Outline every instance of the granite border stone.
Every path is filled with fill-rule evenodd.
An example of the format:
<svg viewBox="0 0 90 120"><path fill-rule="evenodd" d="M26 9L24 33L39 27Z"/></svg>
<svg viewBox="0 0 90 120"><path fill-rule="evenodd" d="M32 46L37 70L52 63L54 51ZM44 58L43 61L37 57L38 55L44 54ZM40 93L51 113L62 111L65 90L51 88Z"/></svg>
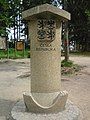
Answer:
<svg viewBox="0 0 90 120"><path fill-rule="evenodd" d="M11 114L9 120L83 120L83 116L81 110L79 110L79 108L72 103L72 102L68 100L66 104L66 109L64 111L52 114L53 113L48 114L44 114L43 112L43 114L27 112L26 111L25 105L23 100L20 100L20 101L16 103L14 107L12 109Z"/></svg>

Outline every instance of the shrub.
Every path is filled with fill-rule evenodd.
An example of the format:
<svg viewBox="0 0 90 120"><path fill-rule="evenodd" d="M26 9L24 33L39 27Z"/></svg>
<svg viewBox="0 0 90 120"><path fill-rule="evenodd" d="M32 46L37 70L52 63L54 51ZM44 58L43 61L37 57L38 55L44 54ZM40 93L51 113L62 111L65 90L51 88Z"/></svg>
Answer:
<svg viewBox="0 0 90 120"><path fill-rule="evenodd" d="M71 60L67 61L63 60L61 63L61 67L72 67L73 65L73 61L69 61Z"/></svg>

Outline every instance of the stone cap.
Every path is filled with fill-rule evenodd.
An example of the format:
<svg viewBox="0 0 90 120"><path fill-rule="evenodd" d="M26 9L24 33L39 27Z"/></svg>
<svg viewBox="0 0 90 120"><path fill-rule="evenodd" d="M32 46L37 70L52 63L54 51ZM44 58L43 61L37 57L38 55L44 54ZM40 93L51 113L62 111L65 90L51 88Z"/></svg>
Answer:
<svg viewBox="0 0 90 120"><path fill-rule="evenodd" d="M70 20L71 18L71 17L70 13L66 11L61 9L49 4L42 4L44 5L37 6L27 10L22 13L22 17L27 20L30 20L36 18L34 17L38 18L39 17L40 19L40 16L45 18L46 17L52 16L53 17L59 19L66 20Z"/></svg>

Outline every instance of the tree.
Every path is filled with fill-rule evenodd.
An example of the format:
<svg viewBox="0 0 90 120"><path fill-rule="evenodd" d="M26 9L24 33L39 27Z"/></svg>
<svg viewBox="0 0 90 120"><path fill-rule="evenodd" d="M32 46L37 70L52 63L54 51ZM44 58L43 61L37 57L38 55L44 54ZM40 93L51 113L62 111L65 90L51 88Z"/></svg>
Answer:
<svg viewBox="0 0 90 120"><path fill-rule="evenodd" d="M76 41L77 44L81 45L83 50L87 49L86 48L87 36L87 25L88 17L85 11L86 11L88 4L88 0L84 1L85 0L77 0L79 1L75 0L67 0L67 11L71 13L71 21L69 23L69 28L70 38L69 36L71 42L72 41Z"/></svg>
<svg viewBox="0 0 90 120"><path fill-rule="evenodd" d="M21 11L20 6L21 8L20 4L20 0L11 0L9 1L10 7L10 11L9 12L12 19L11 24L10 28L11 26L14 30L14 40L18 39L16 40L18 40L20 36L19 35L19 30L20 24L19 26L20 20L20 16L21 12L20 9ZM17 37L16 35L17 32Z"/></svg>
<svg viewBox="0 0 90 120"><path fill-rule="evenodd" d="M69 60L69 35L68 37L69 33L68 26L68 21L65 21L63 24L64 34L63 41L64 39L64 43L65 57L65 61L68 62ZM68 9L67 4L67 0L62 1L63 3L62 2L63 9L67 11Z"/></svg>
<svg viewBox="0 0 90 120"><path fill-rule="evenodd" d="M44 4L47 3L51 4L53 0L23 0L23 6L24 10L29 9L38 5Z"/></svg>
<svg viewBox="0 0 90 120"><path fill-rule="evenodd" d="M8 1L4 0L0 0L0 36L6 36L6 35L8 31L7 32L6 28L9 27L11 20L11 18L9 16L9 11L10 7L8 3Z"/></svg>
<svg viewBox="0 0 90 120"><path fill-rule="evenodd" d="M36 0L38 1L34 0L23 0L23 10L25 10L36 6L39 5L46 3L52 4L56 6L58 6L62 5L63 9L64 9L71 13L71 21L65 26L68 26L64 28L64 29L66 28L66 30L63 30L67 32L65 34L64 32L64 37L65 39L70 41L74 41L78 44L82 45L83 50L85 50L87 46L86 45L85 43L87 42L88 24L87 25L88 21L88 14L87 16L86 10L90 10L90 1L88 0ZM65 50L66 52L65 51L66 54L66 58L64 59L68 60L69 59L68 50L69 46L66 46ZM66 40L65 44L69 43ZM68 28L69 26L69 29L67 29ZM68 34L69 31L69 36Z"/></svg>

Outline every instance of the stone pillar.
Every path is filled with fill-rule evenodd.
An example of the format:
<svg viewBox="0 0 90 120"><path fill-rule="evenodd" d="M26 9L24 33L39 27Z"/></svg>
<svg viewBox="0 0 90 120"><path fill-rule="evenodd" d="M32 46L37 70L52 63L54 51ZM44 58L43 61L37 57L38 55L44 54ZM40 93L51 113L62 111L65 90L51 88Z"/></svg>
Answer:
<svg viewBox="0 0 90 120"><path fill-rule="evenodd" d="M40 93L47 93L56 92L60 91L61 87L61 69L60 62L61 62L60 58L61 54L60 50L61 30L61 22L56 20L57 19L49 19L45 18L43 19L38 19L30 21L29 28L31 43L31 51L30 49L31 57L31 92ZM44 25L44 21L45 22L45 26L40 28L39 27L43 25ZM50 24L47 23L51 22L50 23ZM51 23L51 27L50 26ZM49 26L50 28L48 28ZM42 33L39 33L40 32ZM43 33L44 32L46 33ZM40 38L41 37L43 38ZM49 37L51 38L48 38Z"/></svg>
<svg viewBox="0 0 90 120"><path fill-rule="evenodd" d="M30 38L31 44L30 42L31 48L30 52L31 58L31 93L27 94L24 94L24 100L27 110L33 112L47 112L45 113L58 111L65 109L65 106L67 98L67 92L61 91L61 48L61 32L62 28L61 21L70 19L70 14L67 12L63 10L60 10L60 9L53 6L52 5L44 4L45 5L38 6L23 12L23 18L26 18L24 19L29 20L29 30Z"/></svg>

